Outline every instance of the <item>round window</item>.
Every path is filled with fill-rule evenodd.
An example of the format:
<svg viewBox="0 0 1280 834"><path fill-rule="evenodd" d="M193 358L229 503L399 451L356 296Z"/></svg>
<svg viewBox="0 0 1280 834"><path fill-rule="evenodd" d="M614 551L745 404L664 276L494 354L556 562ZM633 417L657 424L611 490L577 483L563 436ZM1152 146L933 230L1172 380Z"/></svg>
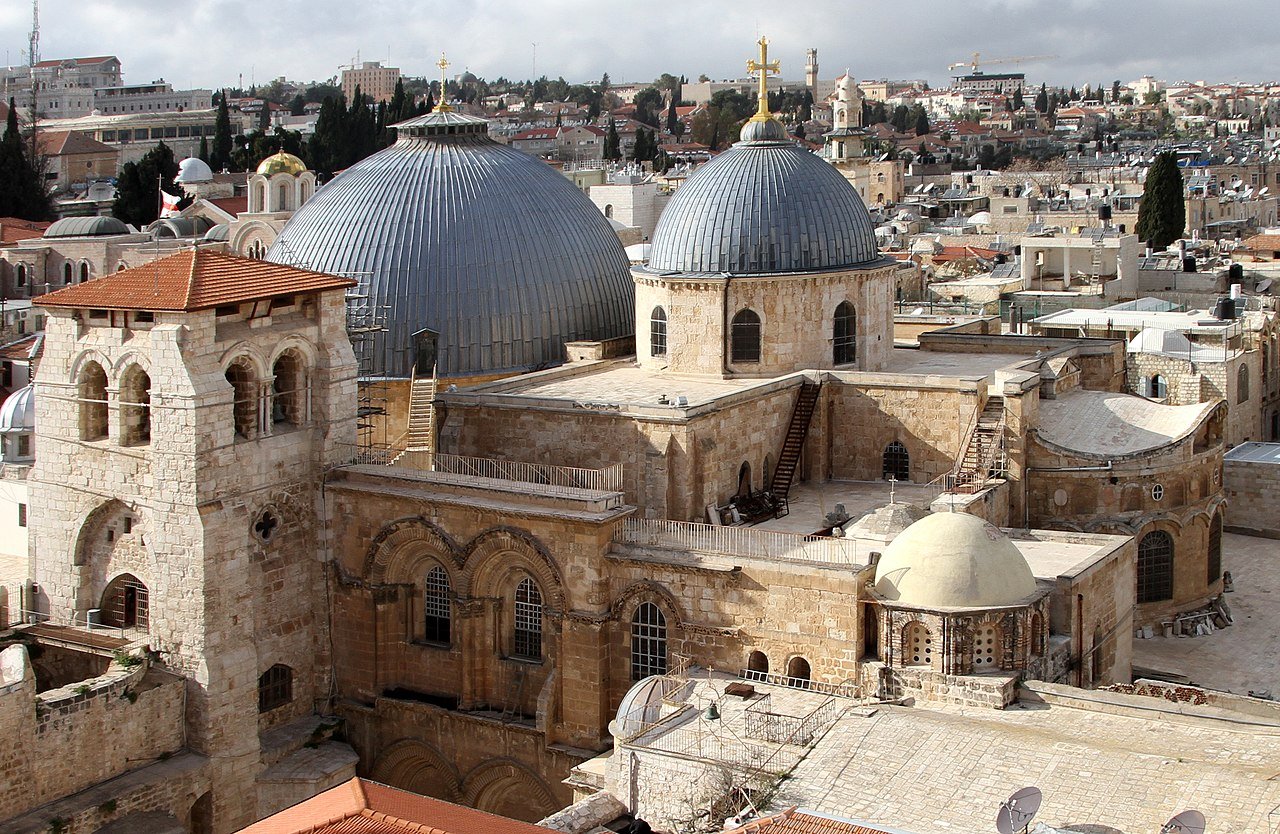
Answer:
<svg viewBox="0 0 1280 834"><path fill-rule="evenodd" d="M1151 489L1152 500L1159 501L1163 498L1164 492L1164 487L1160 484L1154 484Z"/></svg>

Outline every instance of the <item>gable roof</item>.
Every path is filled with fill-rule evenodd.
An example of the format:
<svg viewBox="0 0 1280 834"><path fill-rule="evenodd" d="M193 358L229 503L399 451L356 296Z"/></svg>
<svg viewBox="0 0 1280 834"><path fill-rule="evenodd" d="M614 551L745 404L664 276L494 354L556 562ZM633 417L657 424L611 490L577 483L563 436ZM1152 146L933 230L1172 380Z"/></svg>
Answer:
<svg viewBox="0 0 1280 834"><path fill-rule="evenodd" d="M240 830L240 834L401 834L406 831L421 834L547 834L551 829L490 814L482 811L403 791L368 780L354 778L349 781Z"/></svg>
<svg viewBox="0 0 1280 834"><path fill-rule="evenodd" d="M356 281L323 273L205 250L189 249L167 257L40 296L35 303L41 306L163 311L191 311L285 295L344 289L355 285Z"/></svg>
<svg viewBox="0 0 1280 834"><path fill-rule="evenodd" d="M867 827L854 821L808 811L798 810L795 805L780 813L752 821L738 828L729 830L724 834L889 834L884 829Z"/></svg>
<svg viewBox="0 0 1280 834"><path fill-rule="evenodd" d="M38 134L38 142L42 153L52 156L91 153L107 153L115 155L117 151L85 133L78 131L43 131Z"/></svg>
<svg viewBox="0 0 1280 834"><path fill-rule="evenodd" d="M49 228L50 222L35 222L9 217L0 217L0 244L9 244L24 240L42 237L45 229Z"/></svg>

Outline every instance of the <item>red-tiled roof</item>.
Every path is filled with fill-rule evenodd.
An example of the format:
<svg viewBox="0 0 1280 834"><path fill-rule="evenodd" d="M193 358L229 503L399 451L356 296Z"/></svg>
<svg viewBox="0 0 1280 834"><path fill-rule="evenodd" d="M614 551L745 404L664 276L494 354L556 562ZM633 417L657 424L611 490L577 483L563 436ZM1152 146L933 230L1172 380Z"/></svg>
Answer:
<svg viewBox="0 0 1280 834"><path fill-rule="evenodd" d="M16 218L0 217L0 244L9 244L24 240L42 237L45 229L49 226L50 222L33 222Z"/></svg>
<svg viewBox="0 0 1280 834"><path fill-rule="evenodd" d="M846 820L799 810L795 806L775 815L750 822L743 826L726 832L726 834L888 834L883 829L871 828Z"/></svg>
<svg viewBox="0 0 1280 834"><path fill-rule="evenodd" d="M69 59L69 62L80 65L90 65L103 63L108 61L117 60L116 56L98 56L94 57L84 57ZM52 59L39 62L36 67L54 67L59 66L66 62L68 59Z"/></svg>
<svg viewBox="0 0 1280 834"><path fill-rule="evenodd" d="M246 195L232 197L216 198L209 199L208 202L222 210L234 216L247 212L248 204L248 199Z"/></svg>
<svg viewBox="0 0 1280 834"><path fill-rule="evenodd" d="M518 133L512 137L512 141L533 140L542 140L555 139L561 128L538 128L528 130Z"/></svg>
<svg viewBox="0 0 1280 834"><path fill-rule="evenodd" d="M203 250L191 249L133 268L113 273L91 281L63 288L39 297L35 303L41 306L166 311L192 311L285 295L343 289L356 285L353 280L293 267Z"/></svg>
<svg viewBox="0 0 1280 834"><path fill-rule="evenodd" d="M41 334L31 334L0 347L0 359L12 361L29 361L34 358L34 352L37 347L37 340L41 338Z"/></svg>
<svg viewBox="0 0 1280 834"><path fill-rule="evenodd" d="M104 153L117 154L116 150L79 131L43 131L38 134L38 141L41 152L49 156L68 155L91 153Z"/></svg>
<svg viewBox="0 0 1280 834"><path fill-rule="evenodd" d="M407 831L422 834L547 834L551 829L501 817L439 800L410 793L366 780L356 778L240 830L240 834L402 834Z"/></svg>

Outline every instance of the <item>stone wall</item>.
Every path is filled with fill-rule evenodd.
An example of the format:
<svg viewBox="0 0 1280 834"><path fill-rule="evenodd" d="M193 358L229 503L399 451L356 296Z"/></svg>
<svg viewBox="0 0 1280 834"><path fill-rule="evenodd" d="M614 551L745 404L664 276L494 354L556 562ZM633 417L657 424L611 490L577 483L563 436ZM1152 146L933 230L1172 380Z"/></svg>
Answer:
<svg viewBox="0 0 1280 834"><path fill-rule="evenodd" d="M1163 354L1141 353L1129 354L1127 366L1127 387L1130 393L1140 396L1154 397L1151 379L1157 374L1165 380L1167 395L1162 401L1170 405L1190 405L1221 399L1227 402L1228 410L1223 432L1226 445L1230 447L1249 441L1262 439L1262 399L1264 382L1261 372L1260 350L1222 352L1216 361L1199 356L1194 360ZM1247 392L1240 389L1241 367L1248 380Z"/></svg>
<svg viewBox="0 0 1280 834"><path fill-rule="evenodd" d="M1226 459L1224 463L1224 489L1227 501L1224 525L1227 530L1248 535L1259 535L1271 538L1280 538L1280 524L1274 512L1280 504L1280 467L1273 463Z"/></svg>
<svg viewBox="0 0 1280 834"><path fill-rule="evenodd" d="M184 744L184 684L181 678L151 667L145 661L130 669L114 663L105 675L36 694L34 674L26 660L26 647L18 643L4 651L4 676L0 693L0 716L5 717L6 736L13 743L0 748L0 768L10 789L0 793L0 819L8 819L133 769L138 764L180 751Z"/></svg>

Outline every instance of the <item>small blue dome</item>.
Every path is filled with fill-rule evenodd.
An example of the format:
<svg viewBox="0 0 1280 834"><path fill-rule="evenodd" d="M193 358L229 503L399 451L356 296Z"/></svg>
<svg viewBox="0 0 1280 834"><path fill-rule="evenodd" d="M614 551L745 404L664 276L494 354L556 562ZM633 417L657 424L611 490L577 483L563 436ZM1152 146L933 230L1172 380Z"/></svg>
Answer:
<svg viewBox="0 0 1280 834"><path fill-rule="evenodd" d="M872 219L853 186L831 165L787 139L779 122L748 122L741 141L700 168L678 189L663 212L655 230L648 272L762 274L836 270L880 262ZM770 138L775 131L784 133L781 141Z"/></svg>

